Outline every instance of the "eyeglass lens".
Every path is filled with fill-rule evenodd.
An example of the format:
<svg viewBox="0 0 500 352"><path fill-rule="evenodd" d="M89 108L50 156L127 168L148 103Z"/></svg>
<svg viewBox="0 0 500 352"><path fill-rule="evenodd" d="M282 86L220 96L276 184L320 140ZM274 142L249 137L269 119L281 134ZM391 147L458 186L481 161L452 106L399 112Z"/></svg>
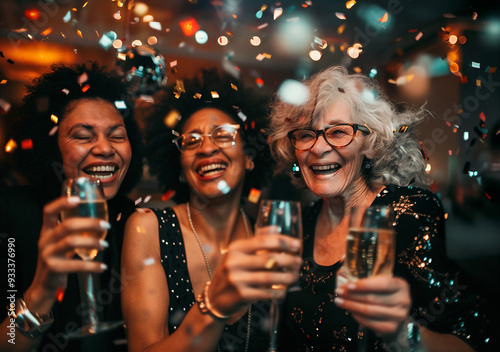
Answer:
<svg viewBox="0 0 500 352"><path fill-rule="evenodd" d="M225 148L231 145L231 144L235 139L236 133L236 129L230 126L219 126L213 130L210 134L190 133L185 134L178 139L177 144L182 151L187 150L193 150L199 148L203 142L205 136L208 136L214 144L221 148Z"/></svg>
<svg viewBox="0 0 500 352"><path fill-rule="evenodd" d="M343 147L349 144L352 140L354 133L354 127L350 125L337 125L339 126L330 127L324 131L324 136L329 144L335 147ZM313 130L299 130L294 132L292 140L294 147L300 150L305 150L310 148L316 143L317 139L321 133Z"/></svg>

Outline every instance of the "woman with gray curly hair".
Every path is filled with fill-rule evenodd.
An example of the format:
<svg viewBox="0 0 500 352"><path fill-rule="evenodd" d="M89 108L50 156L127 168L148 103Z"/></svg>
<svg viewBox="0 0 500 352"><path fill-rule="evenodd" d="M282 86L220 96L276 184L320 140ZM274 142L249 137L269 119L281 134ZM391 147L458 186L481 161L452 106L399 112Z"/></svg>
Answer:
<svg viewBox="0 0 500 352"><path fill-rule="evenodd" d="M413 127L427 116L425 109L401 113L378 91L376 85L366 76L349 74L344 67L330 67L304 82L308 96L303 104L296 104L279 93L271 104L269 140L272 152L281 169L290 168L298 181L320 199L304 210L304 262L301 273L301 290L289 293L284 308L281 331L281 350L292 351L352 351L364 344L368 350L412 351L422 348L426 350L450 350L493 349L488 326L490 322L484 311L484 300L471 290L475 285L465 284L465 276L456 265L446 258L444 232L444 210L437 196L422 187L430 182L425 170L426 162ZM371 205L388 205L395 209L396 263L393 276L377 275L337 286L336 277L343 264L350 216L354 207L366 208ZM366 336L358 334L359 325L368 328Z"/></svg>

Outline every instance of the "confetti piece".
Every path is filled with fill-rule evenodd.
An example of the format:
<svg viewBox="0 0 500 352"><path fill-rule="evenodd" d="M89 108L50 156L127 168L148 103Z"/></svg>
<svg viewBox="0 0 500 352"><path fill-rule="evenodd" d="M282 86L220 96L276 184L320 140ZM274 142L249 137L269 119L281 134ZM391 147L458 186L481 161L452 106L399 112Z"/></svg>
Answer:
<svg viewBox="0 0 500 352"><path fill-rule="evenodd" d="M471 66L474 68L480 68L480 63L476 62L471 62Z"/></svg>
<svg viewBox="0 0 500 352"><path fill-rule="evenodd" d="M139 198L135 200L135 206L136 206L142 202L142 197L139 197Z"/></svg>
<svg viewBox="0 0 500 352"><path fill-rule="evenodd" d="M83 88L82 86L82 91L83 93L87 92L90 88L91 86L88 84L86 84Z"/></svg>
<svg viewBox="0 0 500 352"><path fill-rule="evenodd" d="M497 69L497 67L493 67L489 69L488 72L489 73L495 73Z"/></svg>
<svg viewBox="0 0 500 352"><path fill-rule="evenodd" d="M260 78L256 78L255 83L256 81L257 86L262 87L264 86L264 81Z"/></svg>
<svg viewBox="0 0 500 352"><path fill-rule="evenodd" d="M342 20L346 20L346 17L344 13L336 12L335 14L337 18L341 19Z"/></svg>
<svg viewBox="0 0 500 352"><path fill-rule="evenodd" d="M11 104L5 100L4 100L0 98L0 112L1 114L5 114L10 110L11 106Z"/></svg>
<svg viewBox="0 0 500 352"><path fill-rule="evenodd" d="M347 1L345 5L347 9L351 9L356 3L356 1L354 0L351 0Z"/></svg>
<svg viewBox="0 0 500 352"><path fill-rule="evenodd" d="M57 301L61 302L63 300L64 294L64 289L60 287L60 288L57 289L57 291L56 295Z"/></svg>
<svg viewBox="0 0 500 352"><path fill-rule="evenodd" d="M56 131L57 133L58 127L57 125L55 126L49 131L48 135L51 136L55 135Z"/></svg>
<svg viewBox="0 0 500 352"><path fill-rule="evenodd" d="M56 124L58 123L58 117L55 115L53 114L52 113L50 118L53 123Z"/></svg>
<svg viewBox="0 0 500 352"><path fill-rule="evenodd" d="M7 62L10 64L14 64L15 63L12 59L8 59Z"/></svg>
<svg viewBox="0 0 500 352"><path fill-rule="evenodd" d="M10 139L5 146L5 152L9 153L12 152L17 149L17 143L12 139Z"/></svg>
<svg viewBox="0 0 500 352"><path fill-rule="evenodd" d="M0 84L6 84L8 81L5 79L4 79L0 81Z"/></svg>
<svg viewBox="0 0 500 352"><path fill-rule="evenodd" d="M120 214L119 212L116 218L116 221L120 221L122 216L122 215L121 211Z"/></svg>
<svg viewBox="0 0 500 352"><path fill-rule="evenodd" d="M419 32L415 38L416 41L418 41L422 38L423 34L422 32Z"/></svg>
<svg viewBox="0 0 500 352"><path fill-rule="evenodd" d="M481 86L481 80L480 79L476 79L476 86L479 87Z"/></svg>
<svg viewBox="0 0 500 352"><path fill-rule="evenodd" d="M32 139L25 139L21 141L21 149L26 150L34 149L33 148L33 143Z"/></svg>
<svg viewBox="0 0 500 352"><path fill-rule="evenodd" d="M139 233L146 233L146 231L144 227L142 226L137 226L136 228L136 232Z"/></svg>
<svg viewBox="0 0 500 352"><path fill-rule="evenodd" d="M64 23L68 23L71 19L71 11L66 11L68 12L64 15L63 20Z"/></svg>
<svg viewBox="0 0 500 352"><path fill-rule="evenodd" d="M484 112L481 112L479 115L480 119L484 122L486 121L486 118Z"/></svg>
<svg viewBox="0 0 500 352"><path fill-rule="evenodd" d="M149 195L145 197L143 202L146 203L147 203L151 200L152 196L150 195Z"/></svg>
<svg viewBox="0 0 500 352"><path fill-rule="evenodd" d="M238 116L244 123L247 119L247 117L243 112L240 111L238 112Z"/></svg>
<svg viewBox="0 0 500 352"><path fill-rule="evenodd" d="M473 12L472 17L473 20L476 20L478 16L479 15L475 12Z"/></svg>
<svg viewBox="0 0 500 352"><path fill-rule="evenodd" d="M275 9L273 15L273 19L275 20L282 15L283 11L283 8L280 7Z"/></svg>
<svg viewBox="0 0 500 352"><path fill-rule="evenodd" d="M257 204L261 194L261 191L255 188L251 188L249 193L248 200L249 202Z"/></svg>
<svg viewBox="0 0 500 352"><path fill-rule="evenodd" d="M146 258L144 261L144 265L147 266L149 266L155 263L155 259L151 257L150 258Z"/></svg>
<svg viewBox="0 0 500 352"><path fill-rule="evenodd" d="M167 201L171 199L175 194L175 191L173 190L169 190L164 194L162 195L161 200L163 201Z"/></svg>
<svg viewBox="0 0 500 352"><path fill-rule="evenodd" d="M287 103L298 106L304 105L307 101L309 97L309 91L307 87L302 83L295 80L287 79L281 84L278 90L278 95L281 100Z"/></svg>
<svg viewBox="0 0 500 352"><path fill-rule="evenodd" d="M231 190L230 186L227 185L226 181L222 180L217 184L218 191L219 190L224 194L228 194Z"/></svg>
<svg viewBox="0 0 500 352"><path fill-rule="evenodd" d="M337 30L338 34L342 34L344 32L345 28L345 24L343 24L337 28Z"/></svg>
<svg viewBox="0 0 500 352"><path fill-rule="evenodd" d="M216 99L220 97L217 91L211 91L211 94L212 98Z"/></svg>
<svg viewBox="0 0 500 352"><path fill-rule="evenodd" d="M266 23L259 25L257 28L258 30L268 27L269 24L267 23Z"/></svg>
<svg viewBox="0 0 500 352"><path fill-rule="evenodd" d="M43 36L47 36L52 32L52 28L50 27L45 30L41 32L42 37Z"/></svg>
<svg viewBox="0 0 500 352"><path fill-rule="evenodd" d="M381 17L378 21L382 23L386 23L388 20L388 14L389 13L385 12L382 18Z"/></svg>

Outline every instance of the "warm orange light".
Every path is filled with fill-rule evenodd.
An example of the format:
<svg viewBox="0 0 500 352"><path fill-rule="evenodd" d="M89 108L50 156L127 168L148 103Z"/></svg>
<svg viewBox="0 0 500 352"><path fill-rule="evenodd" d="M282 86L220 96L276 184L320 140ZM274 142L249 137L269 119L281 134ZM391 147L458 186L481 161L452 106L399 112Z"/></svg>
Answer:
<svg viewBox="0 0 500 352"><path fill-rule="evenodd" d="M197 22L194 18L189 18L179 23L181 28L183 32L186 36L191 36L195 34L199 29L200 28Z"/></svg>
<svg viewBox="0 0 500 352"><path fill-rule="evenodd" d="M40 17L40 13L37 9L33 8L29 9L26 9L24 13L26 17L27 18L32 21L36 21Z"/></svg>
<svg viewBox="0 0 500 352"><path fill-rule="evenodd" d="M450 67L450 71L453 73L455 73L459 71L459 65L455 62L451 62L449 66Z"/></svg>
<svg viewBox="0 0 500 352"><path fill-rule="evenodd" d="M12 139L10 139L5 146L5 151L8 153L13 152L17 147L17 143Z"/></svg>

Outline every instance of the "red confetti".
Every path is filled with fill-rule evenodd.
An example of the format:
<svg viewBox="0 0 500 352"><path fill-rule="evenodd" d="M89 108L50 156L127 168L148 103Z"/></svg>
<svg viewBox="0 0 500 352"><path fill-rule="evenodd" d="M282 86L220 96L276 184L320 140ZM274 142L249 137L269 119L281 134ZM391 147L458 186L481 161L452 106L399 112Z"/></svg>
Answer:
<svg viewBox="0 0 500 352"><path fill-rule="evenodd" d="M62 288L58 288L57 291L56 295L57 301L61 302L63 300L64 294L64 289Z"/></svg>
<svg viewBox="0 0 500 352"><path fill-rule="evenodd" d="M33 8L31 9L26 9L24 13L26 17L27 18L32 21L34 21L38 20L40 16L40 12L37 9Z"/></svg>
<svg viewBox="0 0 500 352"><path fill-rule="evenodd" d="M164 194L162 195L161 200L163 201L167 201L171 199L175 194L175 191L173 190L169 190Z"/></svg>
<svg viewBox="0 0 500 352"><path fill-rule="evenodd" d="M82 92L84 93L89 90L91 86L88 84L87 84L82 88Z"/></svg>
<svg viewBox="0 0 500 352"><path fill-rule="evenodd" d="M479 115L480 119L484 122L486 121L486 116L485 118L484 112L481 112Z"/></svg>
<svg viewBox="0 0 500 352"><path fill-rule="evenodd" d="M33 149L33 143L32 139L25 139L21 141L21 148L24 150Z"/></svg>
<svg viewBox="0 0 500 352"><path fill-rule="evenodd" d="M194 18L189 18L185 20L180 22L179 24L183 32L186 36L191 36L195 34L199 29L200 28L197 22Z"/></svg>

